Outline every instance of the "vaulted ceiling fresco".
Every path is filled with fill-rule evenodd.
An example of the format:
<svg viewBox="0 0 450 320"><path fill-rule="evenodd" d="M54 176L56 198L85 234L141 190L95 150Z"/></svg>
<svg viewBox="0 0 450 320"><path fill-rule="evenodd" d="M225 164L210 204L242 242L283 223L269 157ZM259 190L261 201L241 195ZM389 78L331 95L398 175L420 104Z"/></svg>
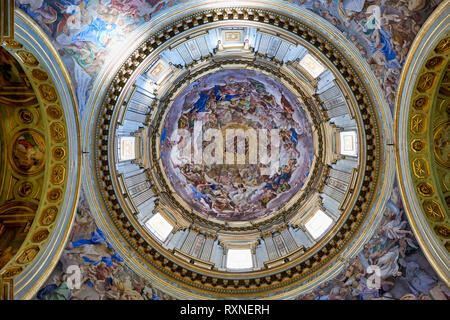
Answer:
<svg viewBox="0 0 450 320"><path fill-rule="evenodd" d="M3 151L0 160L0 249L1 295L5 298L48 300L122 299L141 300L252 298L329 300L410 299L450 299L449 279L448 87L449 1L328 0L308 1L235 1L231 4L208 1L98 0L80 1L16 0L14 41L5 39L0 48L0 146ZM251 137L246 136L239 152L239 139L226 142L226 130L250 131L280 129L280 161L275 168L250 162L266 145L250 151ZM197 145L204 149L223 138L223 145L209 153L216 163L196 164L195 151L186 158L186 145L196 141L195 131L200 121L203 129L219 129ZM245 164L217 164L218 150L226 160L228 149ZM237 270L230 256L239 252L242 265L248 256L248 265ZM46 271L29 278L40 258L45 260ZM30 30L48 56L36 49L24 30Z"/></svg>

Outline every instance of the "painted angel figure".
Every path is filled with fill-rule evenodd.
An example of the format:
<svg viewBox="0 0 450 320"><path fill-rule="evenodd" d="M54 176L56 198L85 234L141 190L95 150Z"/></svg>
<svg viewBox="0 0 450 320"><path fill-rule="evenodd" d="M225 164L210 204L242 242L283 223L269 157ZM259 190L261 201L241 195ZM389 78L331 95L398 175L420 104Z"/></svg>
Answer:
<svg viewBox="0 0 450 320"><path fill-rule="evenodd" d="M87 42L92 42L96 46L101 48L105 48L111 37L114 30L116 30L117 26L116 24L109 24L105 21L98 17L92 19L90 23L86 26L77 34L72 38L72 42L78 41Z"/></svg>

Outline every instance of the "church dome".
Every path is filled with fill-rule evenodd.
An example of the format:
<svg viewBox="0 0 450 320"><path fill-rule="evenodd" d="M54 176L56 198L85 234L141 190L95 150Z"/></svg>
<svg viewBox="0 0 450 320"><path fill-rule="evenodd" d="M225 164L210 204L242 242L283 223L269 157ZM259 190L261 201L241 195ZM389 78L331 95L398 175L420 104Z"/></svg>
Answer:
<svg viewBox="0 0 450 320"><path fill-rule="evenodd" d="M135 34L134 45L122 53L120 65L116 61L105 67L93 89L102 92L91 102L95 107L89 116L85 145L89 151L85 177L89 193L100 195L92 199L92 206L100 208L96 218L122 256L134 266L137 272L176 297L203 298L237 297L242 298L286 297L295 295L307 286L321 281L342 264L340 258L348 252L354 252L371 233L371 225L377 221L392 179L391 156L384 147L392 129L390 115L371 72L349 42L324 20L313 21L307 12L298 9L294 20L291 13L275 8L229 8L225 6L176 14L171 20Z"/></svg>

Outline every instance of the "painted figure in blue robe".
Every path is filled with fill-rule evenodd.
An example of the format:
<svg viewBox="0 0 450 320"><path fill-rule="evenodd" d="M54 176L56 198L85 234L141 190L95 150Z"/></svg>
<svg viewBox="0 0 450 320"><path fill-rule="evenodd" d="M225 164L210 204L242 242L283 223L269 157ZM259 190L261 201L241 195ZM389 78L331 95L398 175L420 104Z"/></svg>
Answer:
<svg viewBox="0 0 450 320"><path fill-rule="evenodd" d="M91 232L91 238L89 239L81 239L72 243L72 246L75 248L85 245L90 244L98 245L96 244L106 243L109 248L113 248L112 247L107 240L106 235L99 229L98 228L95 232Z"/></svg>
<svg viewBox="0 0 450 320"><path fill-rule="evenodd" d="M282 174L275 179L274 184L276 184L278 186L283 183L285 182L289 182L291 175L290 173L284 172Z"/></svg>
<svg viewBox="0 0 450 320"><path fill-rule="evenodd" d="M109 24L100 18L96 17L97 18L92 19L89 25L85 26L84 29L77 34L72 38L72 42L79 41L87 42L88 41L94 43L98 47L105 48L109 37L111 36L111 32L115 30L117 26L116 24Z"/></svg>
<svg viewBox="0 0 450 320"><path fill-rule="evenodd" d="M278 174L274 177L272 182L267 182L264 188L269 189L275 191L281 184L285 183L289 183L289 181L291 177L291 173L289 172L285 172L282 170L280 170Z"/></svg>
<svg viewBox="0 0 450 320"><path fill-rule="evenodd" d="M398 68L400 67L396 59L397 55L395 51L394 52L394 47L391 41L391 36L379 23L376 18L374 14L365 21L362 21L361 24L363 27L363 33L372 38L375 34L377 41L372 40L369 46L372 55L373 54L378 51L382 53L386 60L386 64L385 62L387 68Z"/></svg>
<svg viewBox="0 0 450 320"><path fill-rule="evenodd" d="M36 297L39 300L70 300L72 296L72 293L67 284L67 282L63 282L59 285L53 284L47 285L43 287L37 292Z"/></svg>
<svg viewBox="0 0 450 320"><path fill-rule="evenodd" d="M159 295L160 294L157 294L153 293L152 296L151 300L162 300Z"/></svg>
<svg viewBox="0 0 450 320"><path fill-rule="evenodd" d="M111 244L107 241L106 236L100 229L95 230L97 231L91 233L91 238L87 239L81 239L72 243L73 248L77 249L82 247L86 249L79 252L83 254L82 257L83 261L96 265L103 261L109 268L113 265L113 261L119 262L123 262L123 258L118 255L115 251ZM107 247L106 250L92 248L92 246L103 246L106 244Z"/></svg>
<svg viewBox="0 0 450 320"><path fill-rule="evenodd" d="M291 128L290 131L291 131L291 135L290 139L296 146L298 142L298 135L294 128Z"/></svg>
<svg viewBox="0 0 450 320"><path fill-rule="evenodd" d="M164 128L164 129L161 135L160 142L163 143L165 141L167 133L167 128ZM162 154L161 155L162 157Z"/></svg>
<svg viewBox="0 0 450 320"><path fill-rule="evenodd" d="M369 47L372 54L378 51L382 53L386 60L386 64L385 62L387 68L398 68L400 67L396 59L397 55L395 51L392 43L390 34L381 27L378 31L379 44L377 45L373 40Z"/></svg>

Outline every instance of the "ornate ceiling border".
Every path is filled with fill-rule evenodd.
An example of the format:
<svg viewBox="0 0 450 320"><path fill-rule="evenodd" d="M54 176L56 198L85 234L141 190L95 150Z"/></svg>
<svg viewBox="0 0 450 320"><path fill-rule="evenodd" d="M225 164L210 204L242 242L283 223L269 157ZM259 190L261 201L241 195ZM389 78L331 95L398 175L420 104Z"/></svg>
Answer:
<svg viewBox="0 0 450 320"><path fill-rule="evenodd" d="M236 279L236 283L228 280L230 287L248 288L250 281L260 284L267 282L271 283L270 290L279 288L286 279L292 279L301 270L309 279L314 269L316 277L307 282L297 277L291 284L287 291L283 293L266 292L266 297L275 298L289 298L307 290L335 275L340 269L346 259L357 254L365 242L369 239L380 220L382 211L392 186L393 172L393 161L391 147L381 147L392 143L392 124L391 115L378 84L370 68L360 56L355 48L345 40L339 32L327 22L308 11L283 3L237 2L241 6L247 5L252 8L237 7L227 8L223 5L203 3L204 8L221 7L202 14L198 12L198 4L184 4L174 8L165 15L157 17L149 30L138 30L138 34L131 41L140 45L132 47L121 55L121 65L117 63L119 57L114 57L114 64L110 60L97 79L89 103L92 107L84 124L85 140L84 144L90 151L96 148L92 133L103 124L97 122L103 101L112 107L120 95L122 87L128 80L127 74L133 74L133 61L124 61L129 56L140 61L162 43L173 35L203 23L225 20L253 21L278 27L310 43L315 50L332 61L334 65L349 83L349 87L359 105L369 142L377 142L377 146L364 164L372 176L364 181L363 189L369 193L357 199L357 205L363 205L377 199L369 208L356 209L355 215L351 215L343 227L346 232L337 232L333 240L336 245L334 259L327 259L330 248L318 247L310 256L308 261L304 261L295 268L269 275L266 280L244 279ZM120 220L127 217L122 214L116 215L105 203L110 203L113 207L118 205L105 198L95 185L99 176L94 175L97 159L94 152L85 157L86 162L84 180L93 211L99 213L95 218L134 270L143 276L150 277L154 284L175 297L186 298L207 298L211 291L206 291L201 295L183 289L168 281L148 273L142 266L143 260L134 253L129 252L130 241L138 246L136 240L130 240L135 236L123 229L119 232L116 228L122 225L130 227L129 223ZM193 287L201 288L205 285L200 279L196 280L198 273L175 268L171 272L170 261L154 250L148 250L158 262L158 269L173 274L177 271L179 281L190 277ZM190 19L169 30L167 28L151 40L156 30L164 25L164 21L169 13L179 18L191 14ZM229 296L228 284L220 281L221 289L214 290L218 295ZM347 58L333 52L333 46L340 52L346 52ZM103 110L107 116L113 113L109 107ZM322 274L316 274L319 269L329 268ZM376 132L372 132L372 125L378 125ZM103 130L94 136L99 139L98 134L108 134ZM357 228L360 237L353 237ZM298 21L308 25L299 27ZM112 88L107 84L116 81ZM283 18L280 13L293 18ZM367 99L367 87L371 95ZM115 76L120 68L120 75ZM366 215L367 219L359 219ZM361 83L365 89L360 88Z"/></svg>
<svg viewBox="0 0 450 320"><path fill-rule="evenodd" d="M68 239L73 221L80 189L81 173L80 125L76 97L69 75L56 49L42 30L31 18L20 10L16 8L14 19L14 40L9 40L4 43L6 49L15 56L20 63L31 82L38 97L41 112L44 119L47 150L42 198L37 209L35 218L26 239L16 255L2 270L2 277L14 279L14 299L31 299L42 286L56 265Z"/></svg>
<svg viewBox="0 0 450 320"><path fill-rule="evenodd" d="M434 143L433 136L437 129L433 127L433 113L437 113L439 88L444 78L448 76L448 66L450 51L450 2L444 1L431 15L420 30L408 54L401 77L396 102L396 110L395 114L396 124L395 134L397 143L396 154L397 175L402 196L404 200L407 216L419 244L428 260L439 276L449 287L450 283L450 263L449 247L450 227L449 209L442 196L445 191L439 185L435 171L440 166L432 151Z"/></svg>

